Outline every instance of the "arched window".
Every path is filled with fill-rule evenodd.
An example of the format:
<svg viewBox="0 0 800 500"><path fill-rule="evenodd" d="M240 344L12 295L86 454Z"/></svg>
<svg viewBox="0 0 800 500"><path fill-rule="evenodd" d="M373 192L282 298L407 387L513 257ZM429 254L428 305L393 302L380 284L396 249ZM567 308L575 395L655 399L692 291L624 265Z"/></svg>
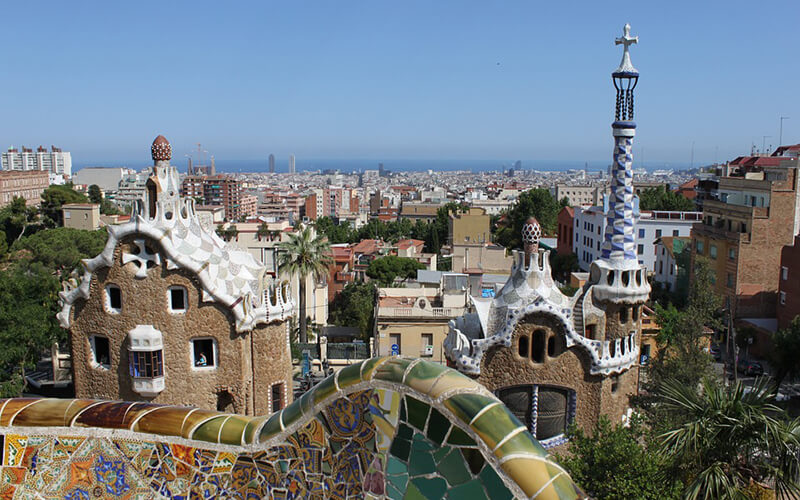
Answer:
<svg viewBox="0 0 800 500"><path fill-rule="evenodd" d="M529 353L529 340L527 335L520 335L518 339L518 352L521 357L528 358L530 354Z"/></svg>
<svg viewBox="0 0 800 500"><path fill-rule="evenodd" d="M619 310L619 322L624 323L628 321L628 311L627 307L621 307Z"/></svg>
<svg viewBox="0 0 800 500"><path fill-rule="evenodd" d="M632 309L632 317L633 321L638 321L639 317L639 311L640 307L634 306Z"/></svg>
<svg viewBox="0 0 800 500"><path fill-rule="evenodd" d="M567 428L574 421L576 405L576 395L575 391L565 388L535 385L525 385L504 388L496 392L497 396L540 442L545 448L555 446L564 442Z"/></svg>

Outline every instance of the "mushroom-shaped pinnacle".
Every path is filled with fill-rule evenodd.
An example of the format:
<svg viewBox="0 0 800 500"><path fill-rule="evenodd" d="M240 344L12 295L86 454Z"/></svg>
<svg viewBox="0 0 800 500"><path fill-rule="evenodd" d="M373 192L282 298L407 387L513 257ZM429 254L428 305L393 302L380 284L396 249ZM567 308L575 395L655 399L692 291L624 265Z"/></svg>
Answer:
<svg viewBox="0 0 800 500"><path fill-rule="evenodd" d="M171 145L163 135L158 135L153 142L151 148L151 153L153 161L168 161L171 159L172 153Z"/></svg>

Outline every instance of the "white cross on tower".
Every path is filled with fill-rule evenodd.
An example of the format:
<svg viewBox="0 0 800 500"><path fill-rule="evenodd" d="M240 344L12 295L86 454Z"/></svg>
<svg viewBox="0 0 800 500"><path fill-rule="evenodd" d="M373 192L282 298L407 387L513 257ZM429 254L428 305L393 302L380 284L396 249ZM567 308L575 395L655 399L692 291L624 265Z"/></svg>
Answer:
<svg viewBox="0 0 800 500"><path fill-rule="evenodd" d="M639 73L632 65L629 52L629 46L638 43L638 36L632 37L630 34L631 25L626 24L623 29L623 36L615 39L615 45L624 45L624 50L621 63L615 72L626 72Z"/></svg>
<svg viewBox="0 0 800 500"><path fill-rule="evenodd" d="M134 240L134 244L138 247L135 253L122 252L122 263L124 265L130 262L134 262L138 268L135 277L139 279L145 278L150 264L153 266L160 264L160 255L156 252L151 252L143 239Z"/></svg>

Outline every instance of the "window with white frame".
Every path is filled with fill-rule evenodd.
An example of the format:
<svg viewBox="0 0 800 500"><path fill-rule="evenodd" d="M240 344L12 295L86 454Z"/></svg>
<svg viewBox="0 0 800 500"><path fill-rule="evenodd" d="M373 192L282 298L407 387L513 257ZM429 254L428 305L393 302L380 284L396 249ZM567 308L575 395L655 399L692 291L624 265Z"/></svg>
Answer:
<svg viewBox="0 0 800 500"><path fill-rule="evenodd" d="M122 306L122 297L121 290L119 286L112 284L106 285L105 294L105 304L107 311L117 314L121 312Z"/></svg>
<svg viewBox="0 0 800 500"><path fill-rule="evenodd" d="M217 345L216 340L209 338L199 338L197 339L192 339L190 351L191 357L191 364L194 369L215 369L217 365Z"/></svg>
<svg viewBox="0 0 800 500"><path fill-rule="evenodd" d="M781 305L785 305L786 301L786 292L780 292L780 303Z"/></svg>
<svg viewBox="0 0 800 500"><path fill-rule="evenodd" d="M110 369L110 343L108 337L97 335L93 335L89 337L91 352L90 364L94 367L99 368Z"/></svg>
<svg viewBox="0 0 800 500"><path fill-rule="evenodd" d="M168 290L168 299L170 312L175 313L185 313L188 307L188 294L186 288L182 286L171 286Z"/></svg>
<svg viewBox="0 0 800 500"><path fill-rule="evenodd" d="M784 266L782 266L781 269L781 279L784 280L788 280L788 267Z"/></svg>

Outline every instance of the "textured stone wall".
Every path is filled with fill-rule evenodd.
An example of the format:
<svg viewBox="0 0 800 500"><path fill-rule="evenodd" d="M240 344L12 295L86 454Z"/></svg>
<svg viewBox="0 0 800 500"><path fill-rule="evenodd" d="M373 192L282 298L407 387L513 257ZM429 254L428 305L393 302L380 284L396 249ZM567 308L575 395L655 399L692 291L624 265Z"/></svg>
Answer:
<svg viewBox="0 0 800 500"><path fill-rule="evenodd" d="M232 411L250 415L267 412L268 392L272 383L289 380L291 368L284 325L264 325L249 333L240 334L235 331L233 315L219 304L201 302L202 289L192 274L182 270L167 270L164 262L151 268L142 280L134 276L138 268L135 263L121 264L122 247L132 248L131 239L126 239L114 251L114 266L98 270L92 278L90 298L79 302L72 308L71 339L75 390L78 397L130 400L145 400L133 390L129 369L128 332L138 325L151 325L162 332L164 347L163 352L166 387L163 392L148 400L156 403L193 406L216 410L219 392L227 391L233 398ZM217 344L218 363L216 369L197 369L191 363L191 340L196 338L213 338ZM109 370L93 364L89 338L92 334L109 337L111 356ZM176 314L169 311L168 288L174 285L185 286L188 296L187 312ZM105 289L110 283L118 286L122 293L122 307L119 313L110 312L106 307ZM255 369L251 359L251 336L257 357ZM258 379L257 396L253 394L253 375ZM159 250L158 243L147 241L153 250Z"/></svg>
<svg viewBox="0 0 800 500"><path fill-rule="evenodd" d="M563 339L564 334L555 321L543 315L527 316L519 322L512 338L512 348L497 346L490 349L483 357L480 375L477 380L493 392L505 387L536 384L557 386L575 391L577 399L575 421L582 429L591 430L596 424L601 408L601 388L603 376L590 374L591 359L581 348L560 349L560 354L551 359L545 352L545 363L536 363L529 357L522 357L519 353L519 339L521 335L532 336L535 330L546 330L548 338L552 336Z"/></svg>
<svg viewBox="0 0 800 500"><path fill-rule="evenodd" d="M605 339L608 340L627 337L633 331L640 331L641 312L642 306L639 304L634 305L609 303L605 305ZM637 335L637 343L640 342Z"/></svg>

